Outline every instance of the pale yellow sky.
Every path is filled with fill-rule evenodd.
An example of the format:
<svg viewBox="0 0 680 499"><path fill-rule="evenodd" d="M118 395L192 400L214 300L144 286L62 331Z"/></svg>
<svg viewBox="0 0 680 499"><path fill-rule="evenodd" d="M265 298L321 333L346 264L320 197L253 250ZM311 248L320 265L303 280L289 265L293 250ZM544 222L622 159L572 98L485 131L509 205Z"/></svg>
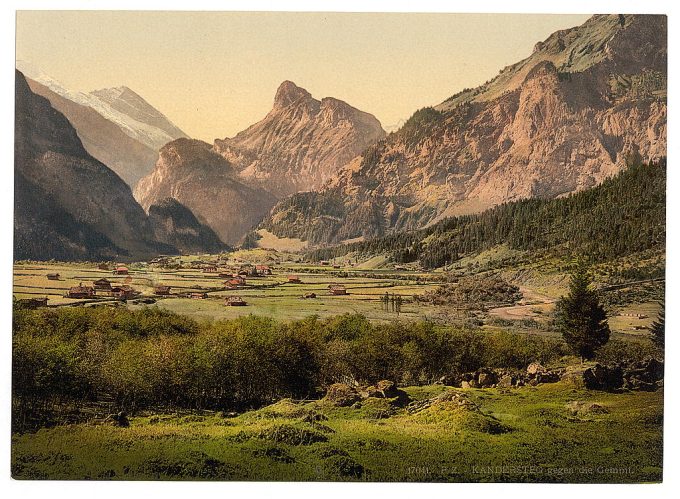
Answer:
<svg viewBox="0 0 680 499"><path fill-rule="evenodd" d="M271 107L275 91L282 81L291 80L317 97L334 96L376 116L386 127L408 117L418 108L439 103L462 88L476 86L494 76L503 67L529 55L535 43L555 31L583 23L589 15L446 14L259 13L225 12L21 11L17 13L17 59L28 60L71 89L84 91L122 85L130 86L192 137L210 141L232 135L264 117Z"/></svg>

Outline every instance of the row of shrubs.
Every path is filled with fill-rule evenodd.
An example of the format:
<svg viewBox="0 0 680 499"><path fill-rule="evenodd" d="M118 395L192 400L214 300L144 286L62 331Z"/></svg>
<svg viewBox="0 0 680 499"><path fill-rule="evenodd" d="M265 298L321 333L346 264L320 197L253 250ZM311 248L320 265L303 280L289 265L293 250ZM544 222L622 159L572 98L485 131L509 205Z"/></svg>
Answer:
<svg viewBox="0 0 680 499"><path fill-rule="evenodd" d="M522 368L534 361L548 363L568 353L563 342L534 335L500 332L496 333L436 326L427 322L399 322L372 324L362 315L344 315L322 320L316 317L287 322L254 316L225 321L201 322L155 308L139 310L96 308L15 310L13 328L13 394L16 407L24 411L68 401L82 402L109 401L126 410L154 407L201 409L242 409L255 407L286 397L301 399L318 396L323 387L338 381L373 383L381 379L390 379L405 385L433 383L444 375L472 371L484 366Z"/></svg>

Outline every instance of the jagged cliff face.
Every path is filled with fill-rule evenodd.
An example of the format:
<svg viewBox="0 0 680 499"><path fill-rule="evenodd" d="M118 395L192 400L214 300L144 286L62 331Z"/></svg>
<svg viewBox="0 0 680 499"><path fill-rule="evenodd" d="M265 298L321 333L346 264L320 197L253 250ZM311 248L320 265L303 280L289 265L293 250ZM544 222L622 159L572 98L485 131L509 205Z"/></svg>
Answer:
<svg viewBox="0 0 680 499"><path fill-rule="evenodd" d="M327 181L336 176L340 168L371 144L386 136L379 121L372 115L361 111L340 100L328 97L319 101L313 98L306 90L287 80L280 85L275 97L273 108L264 119L234 137L215 141L214 149L237 167L243 179L257 183L280 198L296 192L318 189Z"/></svg>
<svg viewBox="0 0 680 499"><path fill-rule="evenodd" d="M294 197L279 203L263 226L280 236L305 238L314 243L334 243L359 237L372 237L391 231L421 227L449 215L478 211L503 202L530 197L555 197L593 186L624 168L627 156L636 155L645 160L656 160L666 155L666 18L661 16L613 16L594 16L582 26L558 32L537 45L532 56L501 71L497 78L476 89L464 91L436 107L418 111L404 126L348 164L336 180L329 181L319 193Z"/></svg>
<svg viewBox="0 0 680 499"><path fill-rule="evenodd" d="M146 215L133 198L129 187L111 170L88 154L74 129L65 117L51 106L48 100L31 92L23 74L16 72L15 171L15 217L14 222L15 258L47 259L51 258L64 259L145 258L161 252L174 252L174 249L153 239Z"/></svg>
<svg viewBox="0 0 680 499"><path fill-rule="evenodd" d="M215 231L221 240L228 244L234 244L271 209L276 200L272 195L263 189L247 185L239 178L237 170L222 156L214 151L211 145L198 140L179 139L165 145L161 150L153 172L139 182L135 190L135 196L147 211L151 206L171 197L191 210L200 222Z"/></svg>

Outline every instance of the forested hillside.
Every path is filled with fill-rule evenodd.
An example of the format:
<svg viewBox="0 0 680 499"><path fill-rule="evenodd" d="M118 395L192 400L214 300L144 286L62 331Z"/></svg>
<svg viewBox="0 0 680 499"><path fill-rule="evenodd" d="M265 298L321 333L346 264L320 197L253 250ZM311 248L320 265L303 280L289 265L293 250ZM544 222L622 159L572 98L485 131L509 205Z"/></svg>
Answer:
<svg viewBox="0 0 680 499"><path fill-rule="evenodd" d="M424 267L435 268L453 262L465 255L476 253L503 243L516 250L543 250L556 255L577 255L593 261L602 261L649 249L661 249L665 247L665 208L666 161L645 165L632 160L624 171L596 187L557 199L531 199L503 204L479 214L448 218L426 229L401 233L368 241L314 250L307 255L312 260L330 259L350 253L367 254L390 253L394 261L400 263L419 261Z"/></svg>

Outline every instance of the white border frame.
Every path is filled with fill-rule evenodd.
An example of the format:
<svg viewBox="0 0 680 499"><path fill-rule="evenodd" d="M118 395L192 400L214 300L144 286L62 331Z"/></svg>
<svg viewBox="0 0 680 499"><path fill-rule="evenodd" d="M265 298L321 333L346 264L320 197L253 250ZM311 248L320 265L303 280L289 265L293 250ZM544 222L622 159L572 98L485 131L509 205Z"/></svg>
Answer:
<svg viewBox="0 0 680 499"><path fill-rule="evenodd" d="M6 0L1 5L0 28L1 46L0 82L2 86L2 126L0 156L6 186L0 200L0 229L4 236L0 242L0 318L2 326L0 390L0 421L3 431L0 441L0 489L7 498L22 497L76 498L95 496L99 499L146 496L160 496L166 499L185 497L189 494L204 494L210 497L224 497L228 495L255 497L274 494L282 498L367 496L388 495L393 499L422 495L486 497L525 498L527 494L539 496L571 497L575 494L589 496L615 495L622 499L648 494L665 496L678 491L680 481L678 477L679 419L677 390L680 313L674 307L680 303L680 235L677 216L680 212L680 196L667 195L667 256L667 326L668 330L666 364L664 483L659 485L437 484L355 484L333 483L205 482L49 482L14 481L9 478L10 426L12 250L13 168L15 10L181 10L292 11L510 13L640 13L669 15L669 40L668 193L680 191L680 166L673 163L678 145L672 134L678 113L673 99L679 94L677 56L679 31L675 19L680 13L680 2L657 0L636 1L572 0L560 4L527 0L471 2L420 0L416 2L401 0L279 0L194 0L190 2L137 0L102 1L44 0Z"/></svg>

